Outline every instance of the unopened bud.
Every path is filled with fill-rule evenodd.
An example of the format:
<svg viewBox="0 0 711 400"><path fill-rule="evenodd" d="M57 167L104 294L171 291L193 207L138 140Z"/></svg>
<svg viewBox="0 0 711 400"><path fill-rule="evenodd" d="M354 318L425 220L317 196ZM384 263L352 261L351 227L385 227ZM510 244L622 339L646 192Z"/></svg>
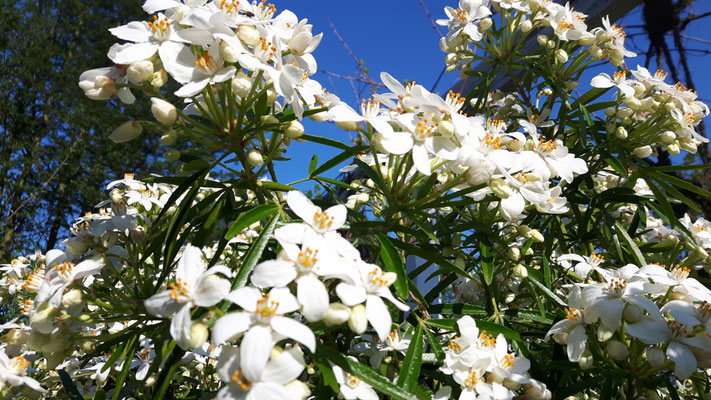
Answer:
<svg viewBox="0 0 711 400"><path fill-rule="evenodd" d="M629 98L625 98L625 103L627 107L634 111L636 111L640 109L641 105L641 101L635 97L627 97Z"/></svg>
<svg viewBox="0 0 711 400"><path fill-rule="evenodd" d="M634 148L633 153L636 157L643 158L651 156L653 152L651 147L649 146L641 146L643 147Z"/></svg>
<svg viewBox="0 0 711 400"><path fill-rule="evenodd" d="M621 361L626 359L629 355L629 351L626 345L616 340L611 340L608 344L605 349L610 358L617 361Z"/></svg>
<svg viewBox="0 0 711 400"><path fill-rule="evenodd" d="M170 125L174 123L177 119L177 110L175 106L168 102L158 98L154 97L150 99L152 103L151 110L156 120L165 125Z"/></svg>
<svg viewBox="0 0 711 400"><path fill-rule="evenodd" d="M329 308L327 313L323 320L327 326L334 326L339 325L349 320L351 313L351 309L343 304L337 302L329 304Z"/></svg>
<svg viewBox="0 0 711 400"><path fill-rule="evenodd" d="M663 351L657 348L652 348L647 350L645 354L647 359L647 360L654 369L659 369L663 368L666 361L666 357Z"/></svg>
<svg viewBox="0 0 711 400"><path fill-rule="evenodd" d="M546 46L548 42L548 37L544 35L538 35L537 37L537 41L540 46Z"/></svg>
<svg viewBox="0 0 711 400"><path fill-rule="evenodd" d="M588 369L592 367L594 362L593 356L590 350L586 349L583 353L578 361L579 366L583 369Z"/></svg>
<svg viewBox="0 0 711 400"><path fill-rule="evenodd" d="M335 121L336 126L345 131L354 131L356 130L358 126L356 122L352 121Z"/></svg>
<svg viewBox="0 0 711 400"><path fill-rule="evenodd" d="M168 80L168 76L166 71L163 69L160 70L153 73L150 79L150 83L154 88L158 88L161 87L166 84Z"/></svg>
<svg viewBox="0 0 711 400"><path fill-rule="evenodd" d="M238 62L241 54L240 51L231 46L225 41L221 41L220 46L219 44L220 53L225 61L229 63L233 63Z"/></svg>
<svg viewBox="0 0 711 400"><path fill-rule="evenodd" d="M437 123L437 130L441 135L449 137L453 135L454 134L456 129L454 125L451 121L447 120L442 120Z"/></svg>
<svg viewBox="0 0 711 400"><path fill-rule="evenodd" d="M613 331L609 328L601 324L602 325L599 325L596 331L596 336L599 342L604 342L612 338L614 334L614 331Z"/></svg>
<svg viewBox="0 0 711 400"><path fill-rule="evenodd" d="M81 291L77 289L73 289L66 293L62 296L61 303L64 308L70 308L76 306L81 305L83 301L83 296Z"/></svg>
<svg viewBox="0 0 711 400"><path fill-rule="evenodd" d="M506 199L513 194L513 189L507 184L505 180L498 178L489 180L489 186L493 193L497 196L502 199Z"/></svg>
<svg viewBox="0 0 711 400"><path fill-rule="evenodd" d="M662 133L660 137L661 142L665 144L672 144L676 139L676 135L674 132L667 130Z"/></svg>
<svg viewBox="0 0 711 400"><path fill-rule="evenodd" d="M614 134L616 138L623 140L627 138L628 137L628 133L626 129L624 127L620 126L616 128Z"/></svg>
<svg viewBox="0 0 711 400"><path fill-rule="evenodd" d="M261 37L258 30L252 25L244 24L240 25L237 31L237 37L245 44L249 46L254 46L258 44Z"/></svg>
<svg viewBox="0 0 711 400"><path fill-rule="evenodd" d="M349 327L354 333L359 334L364 333L367 328L368 322L365 309L365 307L361 304L355 306L351 309L351 313L348 322Z"/></svg>
<svg viewBox="0 0 711 400"><path fill-rule="evenodd" d="M247 158L247 163L250 165L254 167L261 165L263 162L263 158L262 153L255 149L251 149L248 151Z"/></svg>
<svg viewBox="0 0 711 400"><path fill-rule="evenodd" d="M209 333L208 327L202 322L198 322L193 324L190 330L189 338L189 342L188 344L191 349L200 348L206 341L208 339Z"/></svg>
<svg viewBox="0 0 711 400"><path fill-rule="evenodd" d="M565 86L567 91L572 91L576 89L579 85L580 84L576 81L571 80L565 82Z"/></svg>
<svg viewBox="0 0 711 400"><path fill-rule="evenodd" d="M163 153L163 157L167 160L172 162L180 159L181 153L179 150L175 149L169 149Z"/></svg>
<svg viewBox="0 0 711 400"><path fill-rule="evenodd" d="M116 143L123 143L134 139L138 137L142 132L142 127L140 123L136 121L127 121L115 129L113 131L109 136L109 139Z"/></svg>
<svg viewBox="0 0 711 400"><path fill-rule="evenodd" d="M568 59L568 55L566 51L562 49L558 49L555 53L556 60L561 63L567 63Z"/></svg>
<svg viewBox="0 0 711 400"><path fill-rule="evenodd" d="M676 143L672 143L667 146L667 151L668 151L670 155L678 155L680 152L680 148L678 144Z"/></svg>
<svg viewBox="0 0 711 400"><path fill-rule="evenodd" d="M508 250L508 254L509 258L513 261L518 261L520 258L521 254L521 250L517 247L510 247Z"/></svg>
<svg viewBox="0 0 711 400"><path fill-rule="evenodd" d="M513 271L515 276L521 279L523 279L527 278L528 274L527 268L521 264L517 264L514 268Z"/></svg>
<svg viewBox="0 0 711 400"><path fill-rule="evenodd" d="M524 34L532 29L532 22L529 20L524 20L519 26L520 29Z"/></svg>
<svg viewBox="0 0 711 400"><path fill-rule="evenodd" d="M238 95L241 99L245 99L249 94L252 88L252 80L244 74L242 73L236 75L231 82L231 88L234 94Z"/></svg>
<svg viewBox="0 0 711 400"><path fill-rule="evenodd" d="M602 58L604 53L603 52L601 48L595 45L592 45L588 50L588 51L592 58L597 59L598 59Z"/></svg>
<svg viewBox="0 0 711 400"><path fill-rule="evenodd" d="M299 137L303 135L305 130L303 125L298 121L295 120L290 122L284 130L284 135L289 138L294 139Z"/></svg>
<svg viewBox="0 0 711 400"><path fill-rule="evenodd" d="M488 18L484 18L480 21L479 28L482 32L487 30L490 29L493 24L493 23L492 19L487 17Z"/></svg>
<svg viewBox="0 0 711 400"><path fill-rule="evenodd" d="M128 77L133 81L138 83L142 83L149 80L154 72L154 67L152 62L147 60L141 60L133 63L127 68L126 72Z"/></svg>
<svg viewBox="0 0 711 400"><path fill-rule="evenodd" d="M609 118L610 117L614 116L616 112L615 108L611 107L607 107L605 111L605 116Z"/></svg>
<svg viewBox="0 0 711 400"><path fill-rule="evenodd" d="M166 145L164 146L169 146L175 143L177 139L177 133L175 130L171 129L170 130L162 135L160 140L161 144Z"/></svg>
<svg viewBox="0 0 711 400"><path fill-rule="evenodd" d="M294 380L284 385L284 388L287 389L291 396L296 399L304 400L310 396L311 396L311 392L307 384L299 380Z"/></svg>

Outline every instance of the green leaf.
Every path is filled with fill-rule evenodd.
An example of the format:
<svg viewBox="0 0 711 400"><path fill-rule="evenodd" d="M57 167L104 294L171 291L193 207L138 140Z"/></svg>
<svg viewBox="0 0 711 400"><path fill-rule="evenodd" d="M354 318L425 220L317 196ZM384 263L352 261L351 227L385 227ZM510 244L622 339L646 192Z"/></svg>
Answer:
<svg viewBox="0 0 711 400"><path fill-rule="evenodd" d="M277 182L267 181L260 181L259 185L263 187L264 189L276 191L288 191L297 190L296 188L283 184Z"/></svg>
<svg viewBox="0 0 711 400"><path fill-rule="evenodd" d="M312 172L310 168L309 176L312 177L321 173L327 171L332 168L353 157L357 154L367 149L367 146L357 146L355 147L350 147L346 150L327 161L323 164L317 168L315 168Z"/></svg>
<svg viewBox="0 0 711 400"><path fill-rule="evenodd" d="M275 228L279 218L279 214L274 214L264 227L261 233L253 242L250 248L244 256L238 272L232 286L233 290L244 286L247 282L248 277L251 273L257 264L268 243L270 237ZM224 312L229 307L229 303L223 309Z"/></svg>
<svg viewBox="0 0 711 400"><path fill-rule="evenodd" d="M487 285L491 284L493 280L494 271L493 256L493 252L491 247L491 243L486 235L479 235L480 239L479 242L480 256L479 258L481 262L484 279Z"/></svg>
<svg viewBox="0 0 711 400"><path fill-rule="evenodd" d="M176 371L179 367L181 358L185 354L185 350L181 349L179 346L175 345L158 377L157 381L160 385L153 396L153 400L161 400L165 398L165 393Z"/></svg>
<svg viewBox="0 0 711 400"><path fill-rule="evenodd" d="M315 170L318 163L318 158L319 160L318 154L314 154L311 159L309 166L308 171L309 176L312 176L314 174L314 170Z"/></svg>
<svg viewBox="0 0 711 400"><path fill-rule="evenodd" d="M627 232L618 222L614 222L615 230L625 241L630 249L633 253L636 262L639 267L643 266L647 264L643 255L638 247L634 242Z"/></svg>
<svg viewBox="0 0 711 400"><path fill-rule="evenodd" d="M392 399L401 400L413 400L417 398L414 395L389 381L386 377L369 367L353 359L345 357L341 352L323 345L319 345L316 349L317 357L325 359L349 372L371 386L376 390L388 396Z"/></svg>
<svg viewBox="0 0 711 400"><path fill-rule="evenodd" d="M400 368L400 374L397 381L397 385L407 391L411 391L416 384L420 374L424 344L423 335L423 328L422 324L418 324L412 337L411 342Z"/></svg>
<svg viewBox="0 0 711 400"><path fill-rule="evenodd" d="M517 341L521 341L521 338L519 332L507 327L491 322L484 320L477 320L476 325L480 331L486 330L485 331L495 337L499 334L503 334L506 339L511 340Z"/></svg>
<svg viewBox="0 0 711 400"><path fill-rule="evenodd" d="M659 172L673 172L693 170L702 170L711 168L711 164L697 164L695 165L684 165L666 166L652 167L653 170Z"/></svg>
<svg viewBox="0 0 711 400"><path fill-rule="evenodd" d="M394 272L397 276L394 286L399 296L404 299L408 299L408 279L404 264L399 253L390 240L386 235L379 233L376 236L380 244L380 255L385 268L389 272Z"/></svg>
<svg viewBox="0 0 711 400"><path fill-rule="evenodd" d="M440 343L434 335L429 328L423 328L429 344L431 349L435 355L438 360L441 360L444 356L444 352ZM421 323L423 322L425 321L421 321Z"/></svg>
<svg viewBox="0 0 711 400"><path fill-rule="evenodd" d="M265 204L261 205L258 205L251 209L239 215L239 216L232 225L225 236L228 240L232 238L254 223L263 219L273 214L279 207L274 204Z"/></svg>
<svg viewBox="0 0 711 400"><path fill-rule="evenodd" d="M488 313L485 308L481 306L459 303L454 303L450 304L435 304L430 306L428 310L429 314L443 314L466 315L474 315L482 317L488 316Z"/></svg>
<svg viewBox="0 0 711 400"><path fill-rule="evenodd" d="M529 274L526 279L530 281L530 283L543 292L545 296L560 306L565 308L569 306L564 302L554 293L543 284L533 277L531 273L533 269L529 268Z"/></svg>
<svg viewBox="0 0 711 400"><path fill-rule="evenodd" d="M57 371L61 381L66 393L71 400L83 400L83 396L81 395L69 374L65 370L61 369Z"/></svg>
<svg viewBox="0 0 711 400"><path fill-rule="evenodd" d="M300 139L304 139L313 142L325 145L332 147L339 148L343 150L348 150L352 148L350 145L331 139L323 137L305 134L301 136L300 135Z"/></svg>

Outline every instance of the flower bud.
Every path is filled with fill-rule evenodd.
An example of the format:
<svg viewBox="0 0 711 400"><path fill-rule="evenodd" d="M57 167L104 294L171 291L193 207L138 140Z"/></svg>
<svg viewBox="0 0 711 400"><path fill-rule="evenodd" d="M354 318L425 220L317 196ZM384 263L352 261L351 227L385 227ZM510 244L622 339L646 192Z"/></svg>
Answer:
<svg viewBox="0 0 711 400"><path fill-rule="evenodd" d="M220 53L225 61L229 63L234 63L238 62L241 54L240 51L231 46L225 41L221 41L220 46L219 44Z"/></svg>
<svg viewBox="0 0 711 400"><path fill-rule="evenodd" d="M167 160L172 162L180 159L181 153L179 150L175 149L169 149L163 153L163 157Z"/></svg>
<svg viewBox="0 0 711 400"><path fill-rule="evenodd" d="M556 45L555 41L551 40L548 40L546 46L548 49L552 49L556 47Z"/></svg>
<svg viewBox="0 0 711 400"><path fill-rule="evenodd" d="M267 102L268 104L272 104L276 101L277 97L277 93L273 90L271 89L267 89L266 93L267 97Z"/></svg>
<svg viewBox="0 0 711 400"><path fill-rule="evenodd" d="M240 72L232 79L231 84L231 88L234 94L238 95L241 99L245 99L249 94L252 88L252 80L245 74Z"/></svg>
<svg viewBox="0 0 711 400"><path fill-rule="evenodd" d="M345 131L356 131L358 126L356 122L352 121L335 121L336 126Z"/></svg>
<svg viewBox="0 0 711 400"><path fill-rule="evenodd" d="M70 308L76 306L81 305L83 301L83 296L81 291L77 289L73 289L66 293L62 296L61 303L64 308Z"/></svg>
<svg viewBox="0 0 711 400"><path fill-rule="evenodd" d="M102 75L91 77L91 75L85 76L85 72L80 79L84 78L79 83L80 88L83 90L86 96L93 100L107 100L117 95L118 91L115 81L108 77Z"/></svg>
<svg viewBox="0 0 711 400"><path fill-rule="evenodd" d="M532 23L530 20L526 20L519 24L519 26L520 30L524 33L529 32L532 28Z"/></svg>
<svg viewBox="0 0 711 400"><path fill-rule="evenodd" d="M366 314L365 307L361 304L355 306L351 309L351 313L348 322L349 327L354 333L359 334L364 333L367 327L368 322Z"/></svg>
<svg viewBox="0 0 711 400"><path fill-rule="evenodd" d="M489 180L489 186L493 193L497 196L502 199L506 199L513 194L513 189L507 184L505 180L498 178Z"/></svg>
<svg viewBox="0 0 711 400"><path fill-rule="evenodd" d="M588 46L592 45L595 41L595 37L592 35L583 35L578 41L580 45L584 46Z"/></svg>
<svg viewBox="0 0 711 400"><path fill-rule="evenodd" d="M452 65L457 64L459 60L459 56L457 54L453 53L450 53L445 56L445 64L448 65Z"/></svg>
<svg viewBox="0 0 711 400"><path fill-rule="evenodd" d="M164 146L169 146L175 143L177 138L177 133L175 130L171 129L162 135L160 140L161 144L166 145Z"/></svg>
<svg viewBox="0 0 711 400"><path fill-rule="evenodd" d="M454 125L451 121L447 120L442 120L437 123L437 131L442 135L448 137L452 137L450 136L454 135L455 131L456 130Z"/></svg>
<svg viewBox="0 0 711 400"><path fill-rule="evenodd" d="M603 52L601 48L595 45L592 45L588 50L588 51L592 58L597 59L598 59L602 58L604 53Z"/></svg>
<svg viewBox="0 0 711 400"><path fill-rule="evenodd" d="M605 111L605 116L609 118L610 117L614 116L616 112L615 108L611 107L607 107Z"/></svg>
<svg viewBox="0 0 711 400"><path fill-rule="evenodd" d="M593 354L589 351L591 350L586 349L583 353L578 361L579 366L583 369L588 369L592 367L594 363Z"/></svg>
<svg viewBox="0 0 711 400"><path fill-rule="evenodd" d="M576 89L579 85L580 84L576 81L571 80L565 82L565 86L567 91L572 91Z"/></svg>
<svg viewBox="0 0 711 400"><path fill-rule="evenodd" d="M624 127L620 126L616 128L614 134L616 138L623 140L627 138L628 137L628 133L626 129Z"/></svg>
<svg viewBox="0 0 711 400"><path fill-rule="evenodd" d="M30 336L30 331L17 328L10 330L6 336L7 344L10 346L19 346L25 344L28 340Z"/></svg>
<svg viewBox="0 0 711 400"><path fill-rule="evenodd" d="M628 108L624 107L626 108L622 108L618 109L617 114L616 112L617 117L622 119L631 117L634 113L634 112L632 109Z"/></svg>
<svg viewBox="0 0 711 400"><path fill-rule="evenodd" d="M284 385L285 388L289 391L290 395L302 400L304 400L310 396L311 392L307 384L299 380L294 380Z"/></svg>
<svg viewBox="0 0 711 400"><path fill-rule="evenodd" d="M240 25L237 31L237 36L242 42L248 46L254 46L258 44L261 37L257 28L252 25L244 24L245 25Z"/></svg>
<svg viewBox="0 0 711 400"><path fill-rule="evenodd" d="M284 129L284 135L289 138L294 139L299 137L304 134L304 128L302 124L296 120L292 120Z"/></svg>
<svg viewBox="0 0 711 400"><path fill-rule="evenodd" d="M562 49L558 49L555 53L556 60L561 63L567 63L568 59L568 55L566 51Z"/></svg>
<svg viewBox="0 0 711 400"><path fill-rule="evenodd" d="M657 348L652 348L647 350L645 354L647 359L647 360L654 369L659 369L663 368L666 361L666 357L663 351Z"/></svg>
<svg viewBox="0 0 711 400"><path fill-rule="evenodd" d="M127 121L115 129L113 131L109 136L109 139L116 143L123 143L134 139L138 137L142 132L142 127L140 123L136 121Z"/></svg>
<svg viewBox="0 0 711 400"><path fill-rule="evenodd" d="M660 137L661 142L665 144L672 144L676 139L676 135L674 132L667 130L662 133Z"/></svg>
<svg viewBox="0 0 711 400"><path fill-rule="evenodd" d="M463 270L465 270L466 266L466 261L461 257L457 257L454 262L454 265L460 269Z"/></svg>
<svg viewBox="0 0 711 400"><path fill-rule="evenodd" d="M611 340L607 345L605 349L610 358L616 361L621 361L626 359L629 355L629 351L626 345L616 340Z"/></svg>
<svg viewBox="0 0 711 400"><path fill-rule="evenodd" d="M527 278L528 274L527 268L520 264L517 264L514 268L513 272L515 276L521 279L523 279Z"/></svg>
<svg viewBox="0 0 711 400"><path fill-rule="evenodd" d="M601 324L602 325L599 325L596 331L596 336L599 342L604 342L612 338L614 334L614 331L613 331L609 328Z"/></svg>
<svg viewBox="0 0 711 400"><path fill-rule="evenodd" d="M168 82L168 77L167 72L163 69L153 73L150 79L151 86L155 87L153 88L158 88L163 86L164 85Z"/></svg>
<svg viewBox="0 0 711 400"><path fill-rule="evenodd" d="M142 83L149 80L154 72L154 67L152 62L147 60L141 60L133 63L127 68L126 72L129 78L133 81L138 83Z"/></svg>
<svg viewBox="0 0 711 400"><path fill-rule="evenodd" d="M538 35L537 37L537 41L540 46L546 46L548 42L548 37L544 35Z"/></svg>
<svg viewBox="0 0 711 400"><path fill-rule="evenodd" d="M508 250L508 254L509 258L513 261L517 261L520 259L521 253L520 249L517 247L510 247Z"/></svg>
<svg viewBox="0 0 711 400"><path fill-rule="evenodd" d="M651 156L653 152L651 147L647 145L648 146L642 146L634 149L633 151L633 155L637 156L635 157L643 158Z"/></svg>
<svg viewBox="0 0 711 400"><path fill-rule="evenodd" d="M328 115L328 113L324 111L309 115L308 118L311 120L319 122L324 122L329 120Z"/></svg>
<svg viewBox="0 0 711 400"><path fill-rule="evenodd" d="M193 324L190 330L189 339L189 348L200 348L206 341L208 339L209 333L208 327L202 322L198 322Z"/></svg>
<svg viewBox="0 0 711 400"><path fill-rule="evenodd" d="M170 125L176 122L177 118L177 110L175 106L168 102L158 98L154 97L150 99L152 103L151 110L156 120L162 124L166 125Z"/></svg>
<svg viewBox="0 0 711 400"><path fill-rule="evenodd" d="M334 326L339 325L349 320L351 313L351 309L343 304L337 302L329 304L329 308L327 313L323 320L327 326Z"/></svg>
<svg viewBox="0 0 711 400"><path fill-rule="evenodd" d="M678 144L676 143L672 143L667 146L667 151L668 151L670 155L678 155L680 152L680 148Z"/></svg>
<svg viewBox="0 0 711 400"><path fill-rule="evenodd" d="M252 166L255 167L261 165L263 162L263 158L261 152L255 149L250 149L247 154L247 163Z"/></svg>
<svg viewBox="0 0 711 400"><path fill-rule="evenodd" d="M468 168L466 172L466 177L470 185L475 186L485 183L490 179L494 172L496 167L493 163L487 161L481 160L475 165Z"/></svg>
<svg viewBox="0 0 711 400"><path fill-rule="evenodd" d="M493 23L492 19L487 17L488 18L483 18L480 22L479 26L479 30L482 31L482 32L487 30L490 29L493 24Z"/></svg>
<svg viewBox="0 0 711 400"><path fill-rule="evenodd" d="M549 96L553 94L552 89L547 87L542 90L542 95L547 96Z"/></svg>

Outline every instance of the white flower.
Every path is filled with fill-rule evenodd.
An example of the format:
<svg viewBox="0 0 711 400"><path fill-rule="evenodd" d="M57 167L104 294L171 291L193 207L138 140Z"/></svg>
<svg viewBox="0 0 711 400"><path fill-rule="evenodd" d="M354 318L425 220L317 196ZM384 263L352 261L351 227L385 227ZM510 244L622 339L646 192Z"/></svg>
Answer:
<svg viewBox="0 0 711 400"><path fill-rule="evenodd" d="M633 98L635 93L634 87L632 85L637 81L626 79L627 71L623 70L614 72L612 79L607 73L601 73L592 79L590 85L596 88L605 88L616 87L623 93L626 98Z"/></svg>
<svg viewBox="0 0 711 400"><path fill-rule="evenodd" d="M649 285L645 286L653 293L662 295L667 292L668 288L672 287L674 292L689 296L695 300L711 302L711 291L697 280L689 277L690 269L677 265L666 269L659 265L651 264L640 268L639 273L647 276L657 285Z"/></svg>
<svg viewBox="0 0 711 400"><path fill-rule="evenodd" d="M36 391L44 392L46 391L35 379L25 376L26 371L30 364L23 356L18 356L10 359L5 352L3 347L0 351L0 382L5 383L11 386L18 386L25 385Z"/></svg>
<svg viewBox="0 0 711 400"><path fill-rule="evenodd" d="M330 251L321 237L311 230L306 230L301 249L296 245L284 242L280 259L266 261L257 265L251 276L251 282L259 287L283 287L295 280L297 284L297 297L302 307L302 312L307 321L317 321L326 316L329 306L329 296L325 285L317 278L322 277L326 278L339 276L348 277L344 266L339 267L339 257Z"/></svg>
<svg viewBox="0 0 711 400"><path fill-rule="evenodd" d="M459 36L462 32L467 34L473 41L479 41L484 37L477 27L480 20L492 14L488 8L489 0L459 0L459 8L455 9L449 6L445 7L445 13L449 19L441 19L436 21L438 25L448 26L450 31L447 36L450 42L452 38Z"/></svg>
<svg viewBox="0 0 711 400"><path fill-rule="evenodd" d="M76 280L96 274L103 268L104 264L102 257L97 257L83 261L76 265L70 262L66 262L59 263L52 268L49 268L44 277L44 281L38 292L33 304L34 308L36 309L47 301L54 307L60 307L61 301L64 290Z"/></svg>
<svg viewBox="0 0 711 400"><path fill-rule="evenodd" d="M473 318L469 316L464 316L457 321L460 336L456 336L449 340L448 346L444 349L445 355L443 366L439 369L446 374L453 374L456 370L467 369L480 360L485 360L488 366L491 357L491 353L496 343L496 339L486 333L485 331L480 333Z"/></svg>
<svg viewBox="0 0 711 400"><path fill-rule="evenodd" d="M711 339L707 336L698 335L692 337L693 329L676 321L666 322L662 319L649 316L646 316L638 323L627 325L626 329L629 334L639 339L646 344L669 343L666 352L667 357L675 362L675 375L682 380L688 378L696 369L697 365L697 361L689 346L707 351L711 351Z"/></svg>
<svg viewBox="0 0 711 400"><path fill-rule="evenodd" d="M201 92L207 85L227 81L235 75L237 69L233 66L225 66L219 47L219 40L215 40L199 54L194 55L190 48L181 43L167 42L160 47L166 49L161 58L166 69L174 79L184 86L174 93L181 97L192 97Z"/></svg>
<svg viewBox="0 0 711 400"><path fill-rule="evenodd" d="M224 346L217 367L217 373L226 385L217 393L217 400L301 400L301 396L293 391L286 388L285 385L293 381L301 374L305 367L303 356L299 348L295 347L282 352L267 363L258 374L250 374L244 368L244 362L241 358L241 350L233 346Z"/></svg>
<svg viewBox="0 0 711 400"><path fill-rule="evenodd" d="M356 263L356 273L349 282L341 282L336 288L336 293L346 306L354 306L365 302L366 314L368 320L377 333L380 340L384 341L391 329L392 319L389 312L381 298L386 298L400 310L407 311L409 307L394 298L389 288L396 281L396 274L392 272L383 272L378 266L360 261Z"/></svg>
<svg viewBox="0 0 711 400"><path fill-rule="evenodd" d="M372 387L354 375L347 373L343 369L336 365L332 365L333 372L340 387L340 391L344 398L348 400L377 400L379 397ZM352 356L348 358L354 359Z"/></svg>
<svg viewBox="0 0 711 400"><path fill-rule="evenodd" d="M568 297L568 303L570 307L565 309L567 314L565 318L553 325L546 335L545 339L548 340L551 335L563 333L567 334L567 353L568 357L571 362L577 362L587 347L587 336L585 328L584 313L584 304L581 295L580 287L574 285Z"/></svg>
<svg viewBox="0 0 711 400"><path fill-rule="evenodd" d="M319 207L314 205L303 193L296 191L290 191L287 195L287 203L295 214L301 218L304 222L303 224L289 224L275 230L274 235L280 242L299 244L304 240L306 230L311 229L324 238L326 242L326 246L330 246L337 252L343 256L353 259L360 259L360 255L353 245L337 233L337 230L342 227L346 220L347 214L347 208L343 205L336 205L331 207L324 211Z"/></svg>
<svg viewBox="0 0 711 400"><path fill-rule="evenodd" d="M192 323L190 311L193 306L206 307L213 306L225 298L230 288L229 280L216 276L219 272L228 276L232 273L226 266L216 265L206 270L206 265L203 260L202 251L196 247L188 245L183 251L176 270L176 282L170 284L169 289L155 295L145 301L145 306L149 313L164 318L173 316L170 328L171 335L183 349L189 348Z"/></svg>
<svg viewBox="0 0 711 400"><path fill-rule="evenodd" d="M258 379L265 367L274 343L284 338L290 338L306 346L311 352L315 351L316 343L314 333L308 327L293 319L282 315L298 310L299 305L296 299L287 288L274 288L268 294L263 294L259 289L252 287L243 287L233 291L227 296L228 300L240 306L245 311L226 314L216 321L212 331L212 339L215 345L220 345L245 332L241 345L241 361L244 372L250 380Z"/></svg>

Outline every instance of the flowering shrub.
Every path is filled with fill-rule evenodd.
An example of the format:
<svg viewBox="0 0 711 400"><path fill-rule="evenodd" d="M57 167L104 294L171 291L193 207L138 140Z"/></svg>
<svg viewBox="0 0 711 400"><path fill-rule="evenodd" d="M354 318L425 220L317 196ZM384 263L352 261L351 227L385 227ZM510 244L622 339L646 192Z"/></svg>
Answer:
<svg viewBox="0 0 711 400"><path fill-rule="evenodd" d="M588 29L583 13L546 0L463 0L436 22L449 29L440 43L448 70L479 79L471 92L441 95L381 73L385 91L353 108L328 92L311 76L318 70L313 53L321 39L305 20L265 2L148 0L143 7L152 17L110 29L119 41L107 53L114 65L82 73L79 84L89 98L133 102L134 92L150 96L155 121L128 121L108 136L115 142L131 141L145 130L161 132L165 159L181 163L178 177L126 177L108 184L108 199L77 220L61 248L17 258L3 265L3 297L18 317L1 326L6 339L0 350L0 379L5 397L142 398L294 399L342 397L347 399L408 398L510 399L700 397L711 390L707 371L711 357L711 292L701 271L710 269L711 222L675 216L672 202L699 209L687 194L711 195L677 176L705 165L658 167L648 158L662 151L675 155L708 142L694 129L710 111L693 92L639 66L629 73L624 31L603 18L603 27ZM275 168L294 139L341 149L341 154L321 164L314 158L303 180L321 184L326 194L314 199L277 180ZM354 146L304 132L304 116L359 133L364 140ZM619 68L594 77L586 91L577 84L583 71L599 59ZM489 91L495 73L510 75L513 92ZM413 280L430 272L436 287L425 294ZM352 158L341 181L322 174ZM220 181L208 177L213 169L229 171L233 178ZM487 63L495 66L488 73L476 68ZM404 267L416 255L423 264Z"/></svg>

